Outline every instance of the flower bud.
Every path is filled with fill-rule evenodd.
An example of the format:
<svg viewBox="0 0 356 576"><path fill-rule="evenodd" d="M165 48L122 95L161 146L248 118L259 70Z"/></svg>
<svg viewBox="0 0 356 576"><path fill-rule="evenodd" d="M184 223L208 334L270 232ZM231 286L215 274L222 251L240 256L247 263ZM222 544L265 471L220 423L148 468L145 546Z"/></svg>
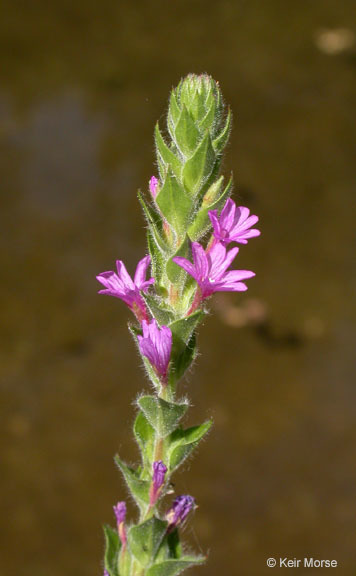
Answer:
<svg viewBox="0 0 356 576"><path fill-rule="evenodd" d="M189 495L179 495L174 501L171 508L169 510L166 515L166 519L169 525L167 530L170 532L176 527L183 523L189 513L195 506L195 501L193 497Z"/></svg>
<svg viewBox="0 0 356 576"><path fill-rule="evenodd" d="M126 514L127 510L126 507L126 503L123 501L114 506L113 508L117 522L118 534L123 548L125 548L127 540L126 530L125 525Z"/></svg>
<svg viewBox="0 0 356 576"><path fill-rule="evenodd" d="M167 471L167 467L164 464L162 460L160 460L153 463L153 474L152 483L150 489L150 507L154 506L157 500L165 480L165 476Z"/></svg>

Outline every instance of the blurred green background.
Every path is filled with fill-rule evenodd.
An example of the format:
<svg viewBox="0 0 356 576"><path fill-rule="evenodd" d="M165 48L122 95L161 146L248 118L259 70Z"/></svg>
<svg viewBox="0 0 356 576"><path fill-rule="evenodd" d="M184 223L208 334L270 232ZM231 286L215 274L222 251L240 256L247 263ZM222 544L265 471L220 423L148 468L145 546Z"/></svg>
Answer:
<svg viewBox="0 0 356 576"><path fill-rule="evenodd" d="M338 573L347 576L356 573L356 426L355 421L356 269L355 234L356 8L354 0L123 1L4 1L0 23L0 64L1 296L1 495L1 574L5 576L94 576L102 574L102 522L113 522L112 505L126 494L112 458L116 451L133 463L138 457L129 429L134 415L133 400L146 384L125 325L130 316L124 305L115 299L97 297L96 273L113 268L115 259L123 258L131 271L145 252L145 229L135 193L154 173L153 126L158 117L163 122L170 88L189 72L208 72L217 79L234 113L234 128L225 163L225 173L235 170L235 198L260 216L262 236L241 249L238 263L257 272L247 294L217 298L200 333L200 358L182 391L194 402L190 420L197 423L211 414L216 422L213 432L176 480L177 493L193 493L200 506L184 535L194 549L209 553L209 563L190 574L252 576L269 573L265 560L272 556L335 558L339 563Z"/></svg>

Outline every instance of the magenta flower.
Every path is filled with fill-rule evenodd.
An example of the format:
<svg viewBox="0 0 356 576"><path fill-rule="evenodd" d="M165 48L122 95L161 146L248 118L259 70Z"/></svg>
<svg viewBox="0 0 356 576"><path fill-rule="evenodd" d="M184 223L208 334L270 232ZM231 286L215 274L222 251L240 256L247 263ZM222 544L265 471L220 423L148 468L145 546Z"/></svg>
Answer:
<svg viewBox="0 0 356 576"><path fill-rule="evenodd" d="M154 176L152 176L149 182L149 189L153 198L155 199L158 191L158 179Z"/></svg>
<svg viewBox="0 0 356 576"><path fill-rule="evenodd" d="M232 199L228 199L225 204L218 218L217 210L209 210L209 215L213 228L213 233L216 240L226 245L231 242L235 242L247 245L248 239L259 236L261 231L252 228L259 220L257 216L253 215L250 216L250 212L248 208L242 206L238 207Z"/></svg>
<svg viewBox="0 0 356 576"><path fill-rule="evenodd" d="M104 571L103 576L110 576L109 573L105 568Z"/></svg>
<svg viewBox="0 0 356 576"><path fill-rule="evenodd" d="M193 497L189 495L181 495L176 498L173 503L166 515L166 519L169 525L167 530L170 532L176 527L183 523L189 513L195 506L195 501Z"/></svg>
<svg viewBox="0 0 356 576"><path fill-rule="evenodd" d="M172 342L172 334L170 328L166 326L159 327L155 319L153 319L150 324L146 321L142 321L143 336L139 335L138 338L139 347L142 354L144 356L148 359L161 381L162 385L166 385L167 381L168 366L170 361Z"/></svg>
<svg viewBox="0 0 356 576"><path fill-rule="evenodd" d="M182 257L176 257L172 260L181 267L197 281L201 291L201 298L205 299L215 292L222 291L247 291L247 286L241 281L255 276L254 272L246 270L238 270L226 271L239 251L237 247L227 251L224 245L220 243L215 244L207 254L198 242L192 242L193 263Z"/></svg>
<svg viewBox="0 0 356 576"><path fill-rule="evenodd" d="M147 320L147 309L143 298L140 292L147 292L150 285L154 283L154 278L146 279L146 273L151 261L150 256L146 256L138 263L133 281L129 274L123 262L119 260L116 262L117 270L117 274L112 271L103 272L96 277L99 282L105 286L105 290L100 290L98 294L106 294L123 300L134 313L139 321Z"/></svg>
<svg viewBox="0 0 356 576"><path fill-rule="evenodd" d="M165 476L167 472L167 468L164 464L162 460L153 462L153 474L152 483L150 489L150 507L154 506L157 500L160 493L162 487L165 481Z"/></svg>
<svg viewBox="0 0 356 576"><path fill-rule="evenodd" d="M122 544L123 548L126 546L127 538L126 530L125 526L126 512L126 503L123 501L117 503L113 508L117 522L117 525L119 537Z"/></svg>

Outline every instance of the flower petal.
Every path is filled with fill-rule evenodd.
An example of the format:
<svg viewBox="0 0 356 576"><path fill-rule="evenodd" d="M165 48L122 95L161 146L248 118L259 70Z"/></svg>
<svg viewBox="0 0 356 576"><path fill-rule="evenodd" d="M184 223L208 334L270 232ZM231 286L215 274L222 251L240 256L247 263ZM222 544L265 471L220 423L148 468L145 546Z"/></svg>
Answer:
<svg viewBox="0 0 356 576"><path fill-rule="evenodd" d="M208 277L209 273L209 267L210 269L208 258L202 246L197 242L192 242L192 250L195 272L196 270L196 277L197 281L204 280Z"/></svg>
<svg viewBox="0 0 356 576"><path fill-rule="evenodd" d="M116 263L119 278L122 281L126 288L133 290L135 289L135 286L129 274L128 273L126 268L124 264L121 260L117 260Z"/></svg>
<svg viewBox="0 0 356 576"><path fill-rule="evenodd" d="M196 280L197 280L196 270L195 269L193 264L188 260L182 257L177 256L172 259L176 264L182 268L190 275Z"/></svg>
<svg viewBox="0 0 356 576"><path fill-rule="evenodd" d="M134 279L134 284L140 289L141 289L141 285L145 282L147 270L151 262L151 259L149 255L148 255L139 261L139 262L136 268Z"/></svg>

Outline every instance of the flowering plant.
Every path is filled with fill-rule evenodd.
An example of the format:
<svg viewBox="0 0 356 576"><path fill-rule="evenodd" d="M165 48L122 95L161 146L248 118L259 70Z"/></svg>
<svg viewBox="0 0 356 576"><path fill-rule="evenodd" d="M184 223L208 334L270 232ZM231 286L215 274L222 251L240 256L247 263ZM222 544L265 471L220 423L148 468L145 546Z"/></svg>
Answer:
<svg viewBox="0 0 356 576"><path fill-rule="evenodd" d="M133 280L122 261L117 261L117 273L110 271L99 274L97 278L105 289L100 292L123 300L136 316L137 322L129 326L152 385L152 393L139 396L137 400L138 413L134 425L134 435L141 453L141 464L132 469L117 455L115 459L139 512L137 524L126 523L126 503L120 501L114 508L118 528L105 527L106 546L104 576L176 576L188 567L204 562L204 557L186 553L180 541L179 530L195 506L195 499L189 495L177 495L167 508L161 500L172 492L171 476L192 453L211 426L211 421L185 429L181 423L189 407L188 400L177 397L177 385L196 358L196 332L206 313L206 300L218 291L246 291L247 287L244 281L254 276L253 271L229 269L239 251L238 247L227 249L230 243L244 244L261 233L253 227L259 219L243 207L237 207L231 198L232 178L225 187L220 171L222 156L231 130L231 112L226 109L218 84L208 75L197 76L190 74L171 92L167 120L167 134L163 136L157 123L155 131L155 139L159 176L150 178L148 195L138 194L147 223L148 254L139 262ZM151 277L146 279L150 267Z"/></svg>

